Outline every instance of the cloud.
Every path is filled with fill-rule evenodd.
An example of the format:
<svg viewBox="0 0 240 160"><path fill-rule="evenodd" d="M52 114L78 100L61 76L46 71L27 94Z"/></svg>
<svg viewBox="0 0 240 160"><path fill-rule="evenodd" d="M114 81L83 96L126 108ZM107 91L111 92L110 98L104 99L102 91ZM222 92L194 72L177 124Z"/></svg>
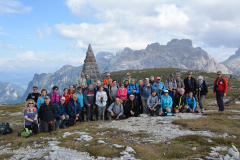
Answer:
<svg viewBox="0 0 240 160"><path fill-rule="evenodd" d="M23 50L26 49L22 46L17 47L12 44L7 44L6 47L11 50Z"/></svg>
<svg viewBox="0 0 240 160"><path fill-rule="evenodd" d="M4 30L3 29L0 25L0 30Z"/></svg>
<svg viewBox="0 0 240 160"><path fill-rule="evenodd" d="M1 0L0 3L0 14L17 13L26 13L31 11L32 9L32 7L27 7L21 4L21 2L13 0Z"/></svg>
<svg viewBox="0 0 240 160"><path fill-rule="evenodd" d="M43 39L49 36L51 32L52 28L47 26L47 24L44 24L42 29L37 29L37 32L40 39Z"/></svg>

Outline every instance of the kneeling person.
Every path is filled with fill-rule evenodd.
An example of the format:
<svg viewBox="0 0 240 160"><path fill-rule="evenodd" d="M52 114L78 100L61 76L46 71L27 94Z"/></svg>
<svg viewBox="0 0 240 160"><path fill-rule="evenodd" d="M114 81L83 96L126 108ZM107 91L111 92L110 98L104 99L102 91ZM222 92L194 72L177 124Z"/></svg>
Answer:
<svg viewBox="0 0 240 160"><path fill-rule="evenodd" d="M66 113L66 108L65 99L66 101L65 97L61 97L60 101L54 104L55 109L56 113L56 117L55 128L57 131L59 128L60 121L62 121L61 126L62 128L66 128L66 125L65 125L69 118L68 114L67 116Z"/></svg>
<svg viewBox="0 0 240 160"><path fill-rule="evenodd" d="M150 94L147 100L147 104L148 110L151 116L154 116L155 111L159 109L157 109L158 101L158 96L155 94L157 93L156 90L152 90L151 92L151 96Z"/></svg>
<svg viewBox="0 0 240 160"><path fill-rule="evenodd" d="M188 108L186 100L186 95L184 93L185 91L182 87L179 92L180 93L176 93L174 97L173 104L173 111L176 113L182 112L185 108L186 111Z"/></svg>
<svg viewBox="0 0 240 160"><path fill-rule="evenodd" d="M113 118L117 120L119 119L123 119L125 118L123 106L120 102L120 100L121 99L117 98L115 100L115 102L114 102L109 106L108 111L109 112L108 115L109 120L112 120Z"/></svg>
<svg viewBox="0 0 240 160"><path fill-rule="evenodd" d="M196 110L196 101L194 97L193 96L193 92L189 92L188 95L187 101L188 111L192 113L195 113L196 112L195 108Z"/></svg>
<svg viewBox="0 0 240 160"><path fill-rule="evenodd" d="M159 115L161 115L166 112L169 113L171 112L172 104L173 104L172 99L169 95L168 92L168 90L166 90L165 89L164 94L161 98L160 103L161 107L159 113Z"/></svg>
<svg viewBox="0 0 240 160"><path fill-rule="evenodd" d="M124 113L126 116L126 118L132 117L135 116L133 117L138 117L139 115L139 106L138 101L132 93L127 100L124 106Z"/></svg>
<svg viewBox="0 0 240 160"><path fill-rule="evenodd" d="M80 116L82 111L82 107L81 107L79 102L77 101L78 95L75 93L74 93L71 100L68 102L67 109L67 113L69 116L69 125L72 126L74 125L77 120L80 120Z"/></svg>

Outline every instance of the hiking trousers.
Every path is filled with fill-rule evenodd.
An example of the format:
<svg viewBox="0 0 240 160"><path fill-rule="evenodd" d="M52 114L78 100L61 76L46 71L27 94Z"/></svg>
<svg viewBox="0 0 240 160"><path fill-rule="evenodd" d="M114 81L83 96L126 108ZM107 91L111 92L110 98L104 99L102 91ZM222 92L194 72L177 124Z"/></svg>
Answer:
<svg viewBox="0 0 240 160"><path fill-rule="evenodd" d="M141 97L143 110L143 114L146 114L147 108L147 98Z"/></svg>
<svg viewBox="0 0 240 160"><path fill-rule="evenodd" d="M43 132L54 131L55 129L55 122L50 123L43 121L42 124L42 130Z"/></svg>
<svg viewBox="0 0 240 160"><path fill-rule="evenodd" d="M97 106L98 120L104 120L104 116L103 118L106 108L106 104L105 106L101 107L103 106Z"/></svg>
<svg viewBox="0 0 240 160"><path fill-rule="evenodd" d="M201 95L199 101L199 105L200 109L204 109L204 103L203 102L205 98L205 95Z"/></svg>
<svg viewBox="0 0 240 160"><path fill-rule="evenodd" d="M224 100L223 102L224 96L224 91L217 91L216 94L217 103L219 107L219 111L224 111Z"/></svg>

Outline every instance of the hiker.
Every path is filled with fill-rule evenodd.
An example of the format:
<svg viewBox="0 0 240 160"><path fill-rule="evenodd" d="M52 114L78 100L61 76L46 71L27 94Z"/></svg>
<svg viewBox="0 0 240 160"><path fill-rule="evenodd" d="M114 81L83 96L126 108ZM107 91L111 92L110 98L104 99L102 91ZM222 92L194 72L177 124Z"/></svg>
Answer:
<svg viewBox="0 0 240 160"><path fill-rule="evenodd" d="M126 79L130 85L131 79L131 74L129 73L126 74L127 78L123 81L124 83Z"/></svg>
<svg viewBox="0 0 240 160"><path fill-rule="evenodd" d="M116 120L123 119L125 118L123 105L120 103L120 99L118 97L114 100L116 101L110 105L108 109L108 116L109 120L116 119Z"/></svg>
<svg viewBox="0 0 240 160"><path fill-rule="evenodd" d="M93 83L88 74L87 75L86 73L85 78L86 76L87 86L89 86L89 84L93 84Z"/></svg>
<svg viewBox="0 0 240 160"><path fill-rule="evenodd" d="M81 86L80 86L82 90L82 93L86 92L84 91L87 90L87 86L86 88L85 83L81 83Z"/></svg>
<svg viewBox="0 0 240 160"><path fill-rule="evenodd" d="M144 81L140 80L138 82L139 89L139 93L137 94L138 98L139 112L141 115L143 113L142 100L141 101L140 91L143 84L143 82Z"/></svg>
<svg viewBox="0 0 240 160"><path fill-rule="evenodd" d="M44 98L45 98L47 94L47 90L46 89L42 89L40 93L42 94L38 97L37 104L37 109L39 110L40 107L43 102L44 104Z"/></svg>
<svg viewBox="0 0 240 160"><path fill-rule="evenodd" d="M134 79L131 79L131 83L127 86L127 92L128 96L132 94L134 95L137 100L138 98L139 88L137 84L136 84Z"/></svg>
<svg viewBox="0 0 240 160"><path fill-rule="evenodd" d="M155 84L154 77L155 76L150 76L149 84L150 83L153 87L154 82Z"/></svg>
<svg viewBox="0 0 240 160"><path fill-rule="evenodd" d="M38 114L42 124L42 131L44 132L53 131L55 130L55 126L56 118L55 108L51 102L50 104L50 97L46 96L45 99L45 101L41 106L39 110L39 113Z"/></svg>
<svg viewBox="0 0 240 160"><path fill-rule="evenodd" d="M129 84L129 81L127 80L125 80L124 82L124 86L126 89Z"/></svg>
<svg viewBox="0 0 240 160"><path fill-rule="evenodd" d="M158 111L157 107L158 103L158 99L157 94L156 96L157 91L153 89L151 92L151 96L150 94L147 100L147 103L148 111L150 114L150 116L155 116L153 115L157 112L154 111Z"/></svg>
<svg viewBox="0 0 240 160"><path fill-rule="evenodd" d="M129 97L129 99L127 99L125 104L124 107L124 113L126 117L126 118L133 117L138 117L139 115L139 108L138 101L132 93Z"/></svg>
<svg viewBox="0 0 240 160"><path fill-rule="evenodd" d="M222 73L223 72L219 71L217 73L217 79L215 79L214 86L213 85L214 90L213 91L215 97L216 95L217 102L219 109L219 111L224 111L224 100L223 102L224 97L226 97L227 90L228 86L228 82L226 78L222 78Z"/></svg>
<svg viewBox="0 0 240 160"><path fill-rule="evenodd" d="M84 72L81 72L81 74L77 81L78 83L77 82L77 87L81 86L81 83L84 83L87 88L88 86L87 85L87 81L85 77L84 76Z"/></svg>
<svg viewBox="0 0 240 160"><path fill-rule="evenodd" d="M185 89L185 93L188 94L190 91L193 92L193 97L195 97L197 86L195 78L192 77L192 72L190 71L188 71L187 76L184 80Z"/></svg>
<svg viewBox="0 0 240 160"><path fill-rule="evenodd" d="M85 89L84 96L84 104L86 105L87 113L87 118L86 116L87 121L89 121L93 120L92 118L93 110L93 106L95 103L95 93L93 89L93 84L90 84L86 90Z"/></svg>
<svg viewBox="0 0 240 160"><path fill-rule="evenodd" d="M110 90L110 88L112 85L113 80L109 79L108 82L108 90Z"/></svg>
<svg viewBox="0 0 240 160"><path fill-rule="evenodd" d="M170 74L169 79L166 80L165 86L168 91L169 95L173 100L174 98L174 96L177 89L177 84L175 78L174 80L174 75L172 74Z"/></svg>
<svg viewBox="0 0 240 160"><path fill-rule="evenodd" d="M66 113L66 108L65 99L66 101L65 97L61 97L60 101L59 102L54 104L56 115L55 130L58 130L59 128L60 121L62 121L61 124L61 128L66 128L66 125L65 125L69 118L69 117Z"/></svg>
<svg viewBox="0 0 240 160"><path fill-rule="evenodd" d="M181 79L181 75L179 74L177 74L176 76L177 90L178 93L181 88L185 88L185 86L183 80Z"/></svg>
<svg viewBox="0 0 240 160"><path fill-rule="evenodd" d="M60 97L60 100L63 96L65 99L65 104L67 105L70 99L70 95L68 93L68 88L64 88L63 93Z"/></svg>
<svg viewBox="0 0 240 160"><path fill-rule="evenodd" d="M109 91L110 105L114 102L115 102L115 100L117 97L117 92L119 87L117 85L117 81L115 80L114 79L111 87L110 85Z"/></svg>
<svg viewBox="0 0 240 160"><path fill-rule="evenodd" d="M33 99L36 105L37 103L38 98L40 95L40 93L38 93L38 87L36 86L33 87L33 92L28 95L26 99L27 102L29 98L30 99ZM36 106L35 105L35 107L36 107Z"/></svg>
<svg viewBox="0 0 240 160"><path fill-rule="evenodd" d="M105 91L102 90L104 89L102 85L101 87L100 85L99 90L96 94L96 100L97 110L98 116L98 120L104 120L104 114L106 109L107 95Z"/></svg>
<svg viewBox="0 0 240 160"><path fill-rule="evenodd" d="M187 104L186 104L188 107L187 112L196 113L197 112L198 114L198 111L196 109L196 100L193 96L193 92L190 91L188 94L187 98L186 102L187 100Z"/></svg>
<svg viewBox="0 0 240 160"><path fill-rule="evenodd" d="M53 90L50 97L52 105L53 104L59 102L60 98L60 95L58 93L58 88L59 90L58 86L55 86L51 89Z"/></svg>
<svg viewBox="0 0 240 160"><path fill-rule="evenodd" d="M106 77L103 82L104 84L105 82L108 86L109 83L109 80L113 81L112 77L111 79L110 77L110 73L107 73ZM110 84L112 84L111 82Z"/></svg>
<svg viewBox="0 0 240 160"><path fill-rule="evenodd" d="M161 81L161 77L157 77L156 80L158 81L153 84L153 89L157 91L157 95L159 100L160 100L162 93L166 90L165 86Z"/></svg>
<svg viewBox="0 0 240 160"><path fill-rule="evenodd" d="M26 103L26 108L24 110L25 127L25 128L29 128L28 129L33 131L34 134L38 134L38 125L37 121L38 117L38 112L36 107L34 107L35 105L35 101L32 99L28 99Z"/></svg>
<svg viewBox="0 0 240 160"><path fill-rule="evenodd" d="M145 78L145 82L142 86L140 92L142 103L143 109L143 113L146 114L147 108L147 100L149 96L150 94L151 96L152 87L149 82L149 78Z"/></svg>
<svg viewBox="0 0 240 160"><path fill-rule="evenodd" d="M168 113L172 112L171 111L172 106L173 102L171 97L169 96L168 91L169 90L165 90L164 93L165 94L161 97L160 104L161 108L160 106L159 116L163 115L162 114L167 112Z"/></svg>
<svg viewBox="0 0 240 160"><path fill-rule="evenodd" d="M82 106L81 108L80 103L76 100L78 99L78 95L75 93L74 93L67 106L67 113L69 116L69 126L73 126L76 122L76 121L80 121L81 117L80 117L82 110Z"/></svg>
<svg viewBox="0 0 240 160"><path fill-rule="evenodd" d="M98 80L95 87L94 88L94 89L95 95L99 89L100 85L101 87L101 82L102 81Z"/></svg>
<svg viewBox="0 0 240 160"><path fill-rule="evenodd" d="M197 90L197 96L196 94L197 98L198 102L199 102L199 106L201 110L201 113L204 113L204 100L208 92L208 88L205 82L206 81L204 81L202 76L199 76L198 78L198 82L196 92Z"/></svg>
<svg viewBox="0 0 240 160"><path fill-rule="evenodd" d="M123 101L123 105L124 105L127 99L127 94L128 94L127 90L124 86L124 82L123 84L121 81L120 86L117 92L117 96L119 99Z"/></svg>
<svg viewBox="0 0 240 160"><path fill-rule="evenodd" d="M77 96L77 100L80 104L82 112L81 113L81 117L80 121L84 122L84 106L86 108L83 101L84 96L83 95L82 88L80 87L77 88L77 94L76 92Z"/></svg>
<svg viewBox="0 0 240 160"><path fill-rule="evenodd" d="M179 90L179 93L176 93L173 100L173 111L174 113L178 113L183 111L183 109L187 110L188 108L186 100L185 90L182 88Z"/></svg>
<svg viewBox="0 0 240 160"><path fill-rule="evenodd" d="M68 94L70 95L70 99L71 99L73 94L74 94L75 90L74 92L74 86L73 85L69 85L69 93Z"/></svg>

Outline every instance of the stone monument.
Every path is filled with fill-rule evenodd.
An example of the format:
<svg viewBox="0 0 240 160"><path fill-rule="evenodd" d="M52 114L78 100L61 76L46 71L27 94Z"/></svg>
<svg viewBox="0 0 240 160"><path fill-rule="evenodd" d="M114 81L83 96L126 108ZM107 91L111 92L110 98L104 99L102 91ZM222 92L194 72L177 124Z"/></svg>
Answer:
<svg viewBox="0 0 240 160"><path fill-rule="evenodd" d="M89 44L88 49L86 53L86 57L84 61L83 69L82 71L86 74L84 75L88 74L90 78L91 79L92 79L94 87L96 84L97 80L101 80L101 75L98 68L96 60L94 54L92 50L91 44Z"/></svg>

